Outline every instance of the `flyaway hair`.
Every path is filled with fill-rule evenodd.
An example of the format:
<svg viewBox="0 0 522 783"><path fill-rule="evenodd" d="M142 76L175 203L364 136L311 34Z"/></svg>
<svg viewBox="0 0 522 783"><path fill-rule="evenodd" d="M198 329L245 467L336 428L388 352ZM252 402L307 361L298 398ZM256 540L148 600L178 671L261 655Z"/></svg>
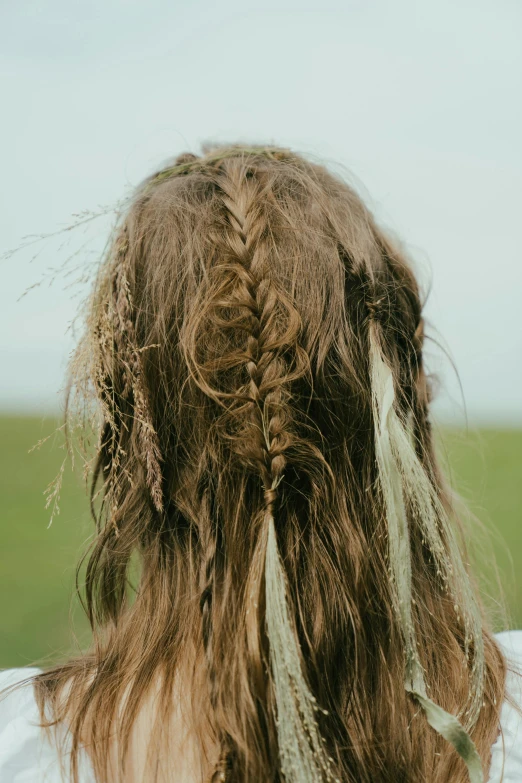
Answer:
<svg viewBox="0 0 522 783"><path fill-rule="evenodd" d="M96 446L85 454L95 529L77 581L93 631L90 649L34 678L43 721L67 723L71 744L70 767L76 783L80 750L87 747L98 783L154 783L188 779L234 783L479 783L487 772L504 692L505 663L490 630L468 562L463 525L437 460L430 417L431 381L424 365L423 300L406 252L380 228L354 189L320 165L284 148L231 145L205 148L201 156L184 154L143 182L123 209L86 303L83 334L71 363L67 422L75 444L94 428Z"/></svg>

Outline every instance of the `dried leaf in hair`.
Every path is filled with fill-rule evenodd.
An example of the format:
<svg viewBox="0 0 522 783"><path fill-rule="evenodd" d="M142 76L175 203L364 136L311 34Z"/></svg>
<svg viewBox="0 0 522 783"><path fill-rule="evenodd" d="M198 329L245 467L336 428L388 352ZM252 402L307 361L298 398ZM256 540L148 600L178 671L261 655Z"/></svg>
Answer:
<svg viewBox="0 0 522 783"><path fill-rule="evenodd" d="M317 724L316 713L320 709L303 675L297 638L291 621L287 603L285 574L279 554L273 517L269 515L267 521L268 526L265 568L266 598L266 619L270 650L270 657L277 713L277 729L282 770L287 783L317 783L334 780L329 759Z"/></svg>
<svg viewBox="0 0 522 783"><path fill-rule="evenodd" d="M416 455L411 441L394 409L395 395L392 371L384 359L379 347L376 323L370 324L370 356L376 456L380 485L386 510L391 578L394 590L396 609L405 643L405 688L421 705L431 726L451 743L466 763L471 783L482 783L483 777L481 762L473 741L455 716L451 715L433 702L427 695L424 672L418 655L416 633L412 613L412 583L410 542L405 496L412 501L418 524L422 525L436 560L444 570L444 577L449 581L454 570L449 556L458 554L458 550L447 554L440 538L435 514L442 511L436 507L431 484ZM473 638L481 638L481 629L476 627L476 610L473 602L467 608L466 617L471 618ZM473 701L482 697L482 682L472 693ZM467 575L459 573L461 579L467 579Z"/></svg>

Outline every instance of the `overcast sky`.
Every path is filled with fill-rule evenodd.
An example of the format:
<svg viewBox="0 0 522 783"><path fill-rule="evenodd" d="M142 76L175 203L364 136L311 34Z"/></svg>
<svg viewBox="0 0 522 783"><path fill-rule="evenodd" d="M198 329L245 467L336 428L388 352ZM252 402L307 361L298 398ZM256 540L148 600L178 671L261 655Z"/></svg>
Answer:
<svg viewBox="0 0 522 783"><path fill-rule="evenodd" d="M71 215L112 203L166 159L185 150L198 152L202 140L276 142L342 166L382 222L405 239L416 261L423 281L432 285L425 313L456 364L470 421L522 424L522 267L520 235L522 180L522 3L518 0L436 0L346 0L249 2L223 1L47 0L43 2L0 0L0 144L1 166L0 253L20 244L24 235L51 232L72 222ZM0 410L51 410L58 406L71 337L67 330L78 303L64 281L38 287L17 302L24 290L83 243L82 231L65 249L55 242L43 243L0 262ZM455 374L441 352L431 348L431 365L441 376L437 416L463 420L463 406ZM91 255L77 256L82 265L103 242L108 223L102 219L90 227Z"/></svg>

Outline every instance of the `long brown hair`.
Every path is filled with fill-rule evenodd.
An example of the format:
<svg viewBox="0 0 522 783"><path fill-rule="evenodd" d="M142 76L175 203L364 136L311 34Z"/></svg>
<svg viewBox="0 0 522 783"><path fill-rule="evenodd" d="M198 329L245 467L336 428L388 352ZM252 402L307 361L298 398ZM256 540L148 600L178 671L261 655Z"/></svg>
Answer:
<svg viewBox="0 0 522 783"><path fill-rule="evenodd" d="M263 567L273 529L288 612L305 690L317 707L305 733L319 736L327 759L316 778L358 783L467 781L468 772L457 751L430 726L416 699L405 688L405 636L390 557L390 527L376 444L377 412L370 354L375 342L393 379L398 427L408 424L415 459L452 526L439 534L450 574L456 556L450 536L459 537L460 524L434 454L429 412L430 382L423 365L424 330L419 286L402 249L382 232L356 192L324 168L285 149L231 147L206 149L200 158L186 154L142 183L125 212L100 269L88 307L85 332L72 363L71 399L84 399L86 416L92 413L89 391L94 391L99 413L99 440L92 471L92 507L97 529L86 565L85 604L95 637L91 651L36 676L41 716L68 723L72 736L72 773L76 775L79 748L87 745L99 783L125 779L133 728L147 700L154 698L154 723L149 727L146 781L163 780L160 763L168 751L180 698L187 702L187 719L222 779L229 781L281 781L287 773L279 723L282 715L267 622L267 595ZM503 700L505 663L482 615L478 634L470 638L464 615L407 497L413 651L432 701L463 720L486 770ZM134 597L128 589L128 572L137 558L140 574ZM479 680L480 709L470 719L470 692ZM110 760L113 735L117 735L117 770Z"/></svg>

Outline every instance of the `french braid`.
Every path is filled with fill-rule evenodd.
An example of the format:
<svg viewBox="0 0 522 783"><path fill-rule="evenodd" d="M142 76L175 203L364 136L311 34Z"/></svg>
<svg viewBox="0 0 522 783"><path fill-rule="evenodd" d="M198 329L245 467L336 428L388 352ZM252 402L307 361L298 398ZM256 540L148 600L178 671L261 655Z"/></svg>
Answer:
<svg viewBox="0 0 522 783"><path fill-rule="evenodd" d="M239 409L232 412L232 418L241 417L234 448L237 454L255 469L261 478L266 514L272 514L277 500L277 488L282 478L286 460L285 453L292 438L285 428L291 418L285 405L284 382L289 370L280 350L294 344L298 335L299 323L295 312L287 307L288 323L285 334L271 338L277 308L281 309L280 297L264 265L267 256L262 247L263 217L258 211L260 184L247 178L245 170L235 160L232 165L221 165L217 181L222 192L225 217L229 227L223 236L225 258L233 262L228 271L229 279L224 281L230 299L220 297L215 303L222 315L239 303L243 319L233 325L246 334L246 349L244 358L247 380L246 386L239 390L239 397L244 397L246 405L239 400Z"/></svg>
<svg viewBox="0 0 522 783"><path fill-rule="evenodd" d="M202 389L225 408L218 424L232 452L240 461L258 474L263 488L262 529L260 533L260 545L252 563L253 582L248 593L257 609L259 592L263 584L262 569L279 496L279 489L292 447L297 439L290 404L290 384L308 373L308 358L299 345L300 317L289 297L276 283L272 275L267 246L267 219L261 211L262 172L253 177L246 162L236 158L219 161L212 173L213 181L221 194L223 226L219 234L219 259L214 271L215 283L210 296L201 306L204 316L191 325L192 349L186 356ZM204 642L211 686L216 681L213 666L211 616L216 544L215 540L207 542L203 561L205 573L201 602ZM197 362L198 333L201 328L219 329L221 334L228 334L233 350ZM239 388L219 388L219 369L238 370ZM298 754L280 747L283 766L295 765ZM301 744L308 744L307 732L315 732L318 747L319 741L313 716L300 736ZM277 577L284 589L285 577L277 554ZM224 775L223 757L230 764L230 755L224 752L219 773ZM299 712L303 705L294 710L296 720L300 721ZM236 347L241 334L244 347ZM285 607L284 620L291 623ZM295 665L291 676L298 676ZM313 698L306 689L306 698Z"/></svg>

